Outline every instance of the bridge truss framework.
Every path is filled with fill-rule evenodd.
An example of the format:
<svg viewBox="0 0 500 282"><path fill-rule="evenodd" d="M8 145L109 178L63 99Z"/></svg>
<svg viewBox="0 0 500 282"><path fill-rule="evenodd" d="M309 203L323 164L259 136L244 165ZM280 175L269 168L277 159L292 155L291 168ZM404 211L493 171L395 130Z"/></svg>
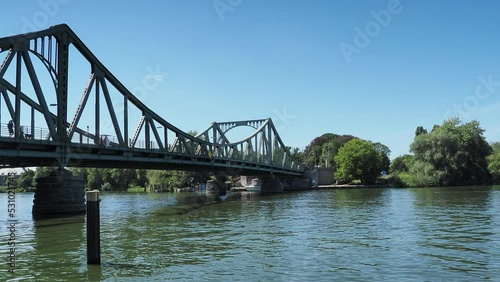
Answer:
<svg viewBox="0 0 500 282"><path fill-rule="evenodd" d="M300 175L304 169L291 156L270 118L255 120L228 122L216 122L195 137L175 127L145 105L124 86L94 55L67 25L57 25L45 30L0 39L0 54L5 56L0 68L0 107L6 108L13 125L0 124L0 166L62 166L202 170L214 171L231 170L241 173L262 173L271 172L284 175ZM76 109L70 109L68 102L69 67L71 62L70 50L76 50L89 66L88 79ZM252 127L256 130L250 137L237 142L230 142L225 133L240 126ZM44 76L36 66L42 64L53 85L53 90L43 87L39 77ZM82 113L90 109L94 114L92 127L81 125ZM141 112L139 120L131 120L128 115L132 111ZM55 94L56 103L47 103L48 92ZM121 102L117 103L112 97L111 92L119 94ZM22 120L29 116L29 124L21 126ZM103 129L104 118L110 125Z"/></svg>

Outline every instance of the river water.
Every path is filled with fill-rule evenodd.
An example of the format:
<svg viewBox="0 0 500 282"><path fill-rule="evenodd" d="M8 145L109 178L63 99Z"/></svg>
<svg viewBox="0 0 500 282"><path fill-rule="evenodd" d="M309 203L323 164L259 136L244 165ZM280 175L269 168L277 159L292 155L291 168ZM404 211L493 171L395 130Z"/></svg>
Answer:
<svg viewBox="0 0 500 282"><path fill-rule="evenodd" d="M298 192L267 196L251 193L234 193L216 201L196 193L134 194L101 194L101 266L86 266L86 230L83 216L56 220L32 220L31 213L33 193L16 194L16 265L12 269L9 265L7 194L0 194L0 280L39 281L163 281L172 279L202 281L402 281L471 281L500 279L500 186L440 188L335 190Z"/></svg>

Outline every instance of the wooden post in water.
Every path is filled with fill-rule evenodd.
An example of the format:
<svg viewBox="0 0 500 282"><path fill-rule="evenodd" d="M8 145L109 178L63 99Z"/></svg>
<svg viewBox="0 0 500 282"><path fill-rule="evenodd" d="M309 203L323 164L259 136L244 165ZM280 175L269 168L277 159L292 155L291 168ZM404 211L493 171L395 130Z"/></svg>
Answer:
<svg viewBox="0 0 500 282"><path fill-rule="evenodd" d="M86 191L87 207L87 264L101 264L100 257L100 211L99 206L100 198L98 190Z"/></svg>

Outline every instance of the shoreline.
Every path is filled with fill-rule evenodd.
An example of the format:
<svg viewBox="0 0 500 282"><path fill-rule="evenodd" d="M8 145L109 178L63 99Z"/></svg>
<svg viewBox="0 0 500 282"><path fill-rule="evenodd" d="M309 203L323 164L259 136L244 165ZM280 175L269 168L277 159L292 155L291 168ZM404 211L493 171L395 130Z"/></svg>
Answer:
<svg viewBox="0 0 500 282"><path fill-rule="evenodd" d="M315 188L318 189L354 189L373 188L401 188L403 187L398 187L388 184L372 184L368 185L360 184L331 184L329 185L319 185Z"/></svg>

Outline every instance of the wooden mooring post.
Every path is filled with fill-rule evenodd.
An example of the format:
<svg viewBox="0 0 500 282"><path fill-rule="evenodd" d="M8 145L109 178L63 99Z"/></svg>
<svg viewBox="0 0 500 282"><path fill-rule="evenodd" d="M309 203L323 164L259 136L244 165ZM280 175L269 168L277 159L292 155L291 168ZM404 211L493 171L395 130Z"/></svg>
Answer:
<svg viewBox="0 0 500 282"><path fill-rule="evenodd" d="M87 226L87 264L101 264L100 255L100 211L99 207L100 199L100 194L98 190L95 190L86 192Z"/></svg>

